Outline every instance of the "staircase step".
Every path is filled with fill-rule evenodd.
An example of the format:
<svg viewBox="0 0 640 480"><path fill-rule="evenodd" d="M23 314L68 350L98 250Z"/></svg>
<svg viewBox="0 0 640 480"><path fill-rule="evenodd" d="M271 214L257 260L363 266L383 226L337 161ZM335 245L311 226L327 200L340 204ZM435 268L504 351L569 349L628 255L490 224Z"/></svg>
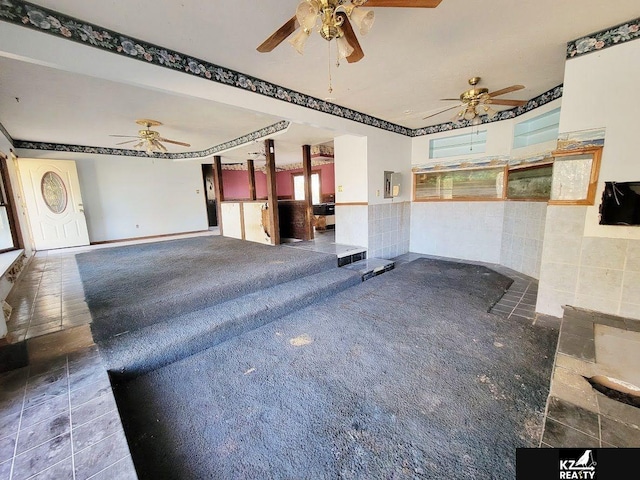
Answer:
<svg viewBox="0 0 640 480"><path fill-rule="evenodd" d="M342 268L357 272L361 276L362 282L385 272L389 271L395 268L395 262L391 260L374 258L363 259L344 266Z"/></svg>
<svg viewBox="0 0 640 480"><path fill-rule="evenodd" d="M124 380L146 373L221 343L229 339L262 326L287 314L351 287L362 281L358 272L337 268L303 277L259 291L253 292L217 305L183 315L105 340L99 343L100 350L108 370L114 380Z"/></svg>

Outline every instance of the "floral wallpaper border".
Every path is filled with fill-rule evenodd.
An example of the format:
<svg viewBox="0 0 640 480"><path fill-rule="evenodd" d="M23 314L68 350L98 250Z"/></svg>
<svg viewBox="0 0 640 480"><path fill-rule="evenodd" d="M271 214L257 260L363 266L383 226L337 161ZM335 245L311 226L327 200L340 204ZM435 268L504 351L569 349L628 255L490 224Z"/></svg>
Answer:
<svg viewBox="0 0 640 480"><path fill-rule="evenodd" d="M271 125L242 136L230 141L222 143L198 152L170 153L160 153L156 152L148 153L146 151L103 147L98 147L40 142L36 142L20 140L14 140L14 147L22 149L55 151L66 152L90 154L100 154L122 156L149 157L150 158L162 158L174 160L185 160L209 157L238 146L257 141L264 138L287 129L291 125L289 121L284 120Z"/></svg>
<svg viewBox="0 0 640 480"><path fill-rule="evenodd" d="M0 0L0 20L50 34L127 57L173 70L176 70L208 80L253 92L300 106L411 137L426 135L466 127L471 124L467 121L455 124L450 122L422 128L413 129L388 122L369 115L310 96L196 58L130 37L21 0ZM483 124L513 118L560 97L562 93L561 85L529 101L526 106L500 112L495 118L490 120L484 117Z"/></svg>
<svg viewBox="0 0 640 480"><path fill-rule="evenodd" d="M529 100L524 106L516 107L512 109L501 111L490 120L486 115L482 116L482 124L493 123L499 121L515 118L537 108L547 104L557 99L562 97L563 91L563 85L559 85L533 99ZM444 132L467 127L472 126L471 121L465 120L461 122L449 122L431 126L414 129L411 136L414 137Z"/></svg>
<svg viewBox="0 0 640 480"><path fill-rule="evenodd" d="M569 59L593 52L598 51L626 42L640 38L640 17L633 20L577 39L568 43L567 46L566 58Z"/></svg>
<svg viewBox="0 0 640 480"><path fill-rule="evenodd" d="M0 0L0 20L33 29L117 54L188 74L219 83L232 86L297 105L411 137L420 136L468 127L469 121L458 123L449 122L431 126L413 129L388 122L369 115L310 96L202 60L121 34L22 0ZM632 40L640 38L640 18L583 37L567 44L567 58L573 58ZM562 96L562 84L529 101L525 106L503 111L492 119L483 118L483 124L514 118ZM71 146L69 147L131 152L127 150L92 147ZM11 139L6 129L0 128L1 132ZM22 144L26 142L15 141Z"/></svg>
<svg viewBox="0 0 640 480"><path fill-rule="evenodd" d="M400 134L411 136L411 129L307 95L268 82L191 56L133 38L117 32L20 0L0 0L0 20L70 40L144 62L179 71L208 80L235 87L294 104Z"/></svg>

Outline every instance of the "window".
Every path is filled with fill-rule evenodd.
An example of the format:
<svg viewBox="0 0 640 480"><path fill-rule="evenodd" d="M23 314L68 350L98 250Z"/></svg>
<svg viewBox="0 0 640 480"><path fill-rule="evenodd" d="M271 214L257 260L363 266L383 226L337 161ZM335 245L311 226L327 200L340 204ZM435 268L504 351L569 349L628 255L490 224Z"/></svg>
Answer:
<svg viewBox="0 0 640 480"><path fill-rule="evenodd" d="M480 153L484 153L486 148L487 132L484 130L464 134L439 138L430 140L429 145L429 157L433 159Z"/></svg>
<svg viewBox="0 0 640 480"><path fill-rule="evenodd" d="M414 201L449 200L500 200L504 198L504 179L505 167L498 167L473 168L431 172L414 174Z"/></svg>
<svg viewBox="0 0 640 480"><path fill-rule="evenodd" d="M536 200L545 201L549 200L551 192L553 165L550 163L513 167L508 171L507 190L507 198L519 200Z"/></svg>
<svg viewBox="0 0 640 480"><path fill-rule="evenodd" d="M553 152L554 160L550 204L587 205L594 205L595 195L599 173L602 148L598 146L578 149L557 151Z"/></svg>
<svg viewBox="0 0 640 480"><path fill-rule="evenodd" d="M556 141L558 136L559 128L560 108L559 108L533 118L519 123L515 125L513 147L518 148L524 147L549 141Z"/></svg>
<svg viewBox="0 0 640 480"><path fill-rule="evenodd" d="M293 181L293 186L294 200L305 200L304 182L304 178L303 174L292 175ZM311 173L312 204L320 204L321 202L320 197L321 199L320 190L321 192L320 183L320 173Z"/></svg>
<svg viewBox="0 0 640 480"><path fill-rule="evenodd" d="M15 222L16 214L13 207L10 202L12 198L10 186L8 182L8 171L6 161L6 157L0 155L0 253L20 248L21 244L21 240L19 236Z"/></svg>

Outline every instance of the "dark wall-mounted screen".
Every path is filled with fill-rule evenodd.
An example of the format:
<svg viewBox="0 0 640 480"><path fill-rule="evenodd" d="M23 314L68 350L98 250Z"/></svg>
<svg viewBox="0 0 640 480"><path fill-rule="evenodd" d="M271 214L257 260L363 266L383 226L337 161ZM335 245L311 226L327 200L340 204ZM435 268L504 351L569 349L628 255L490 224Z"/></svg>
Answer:
<svg viewBox="0 0 640 480"><path fill-rule="evenodd" d="M605 182L605 187L600 208L600 224L605 225L627 225L640 226L640 181L636 182Z"/></svg>

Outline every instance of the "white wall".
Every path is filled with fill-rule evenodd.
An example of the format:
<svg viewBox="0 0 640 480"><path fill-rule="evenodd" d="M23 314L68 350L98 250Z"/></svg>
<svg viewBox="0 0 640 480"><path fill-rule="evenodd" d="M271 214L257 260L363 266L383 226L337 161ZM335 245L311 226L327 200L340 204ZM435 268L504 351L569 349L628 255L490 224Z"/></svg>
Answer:
<svg viewBox="0 0 640 480"><path fill-rule="evenodd" d="M640 227L604 226L598 224L598 210L605 181L640 181L637 140L639 122L631 100L637 96L637 80L640 76L640 42L628 42L601 51L568 60L565 71L564 95L560 121L560 133L575 132L588 129L605 128L606 134L595 205L587 207L549 206L547 215L537 311L561 317L563 305L571 305L607 313L640 319Z"/></svg>
<svg viewBox="0 0 640 480"><path fill-rule="evenodd" d="M76 160L91 242L106 241L204 230L208 228L200 164L193 162L174 162L170 160L134 157L96 156Z"/></svg>
<svg viewBox="0 0 640 480"><path fill-rule="evenodd" d="M528 202L453 202L413 202L411 209L410 251L420 253L494 263L502 263L529 276L538 277L542 248L546 203ZM555 141L513 150L513 131L516 124L530 119L559 107L562 100L558 99L514 119L482 125L478 128L488 131L485 152L438 159L429 159L429 142L433 139L475 132L478 127L471 127L414 138L412 148L412 166L469 161L492 158L526 158L548 153L555 149Z"/></svg>
<svg viewBox="0 0 640 480"><path fill-rule="evenodd" d="M490 202L413 202L411 212L411 224L410 247L411 252L493 263L500 263L504 209L504 202L498 201Z"/></svg>
<svg viewBox="0 0 640 480"><path fill-rule="evenodd" d="M196 163L146 158L99 155L87 155L34 151L25 151L32 158L72 159L76 161L88 228L90 242L99 242L204 230L208 228L200 165Z"/></svg>

